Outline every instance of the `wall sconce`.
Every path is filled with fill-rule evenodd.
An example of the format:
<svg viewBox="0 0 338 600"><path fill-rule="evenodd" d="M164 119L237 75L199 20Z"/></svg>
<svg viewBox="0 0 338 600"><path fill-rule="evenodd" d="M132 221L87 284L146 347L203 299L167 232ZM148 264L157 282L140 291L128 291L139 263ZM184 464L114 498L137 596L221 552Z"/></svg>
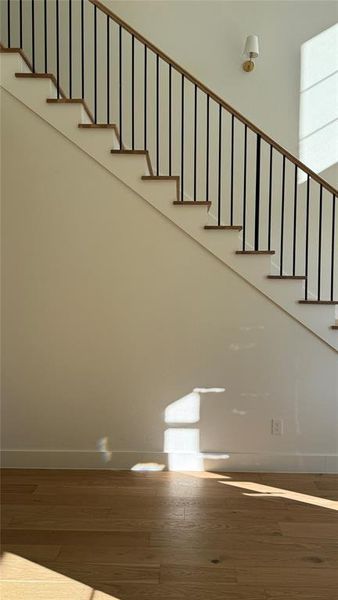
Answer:
<svg viewBox="0 0 338 600"><path fill-rule="evenodd" d="M254 68L254 63L253 59L258 57L259 53L259 44L257 35L249 35L246 40L244 54L248 56L250 60L246 60L242 65L245 72L251 72Z"/></svg>

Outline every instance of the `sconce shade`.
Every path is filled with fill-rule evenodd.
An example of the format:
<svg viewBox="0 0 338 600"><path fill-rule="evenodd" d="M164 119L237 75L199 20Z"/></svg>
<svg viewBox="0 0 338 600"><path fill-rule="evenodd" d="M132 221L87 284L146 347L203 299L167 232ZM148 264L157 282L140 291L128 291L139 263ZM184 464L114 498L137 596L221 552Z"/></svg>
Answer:
<svg viewBox="0 0 338 600"><path fill-rule="evenodd" d="M259 47L258 36L256 35L249 35L246 40L244 52L244 54L248 55L254 58L258 57L259 53Z"/></svg>

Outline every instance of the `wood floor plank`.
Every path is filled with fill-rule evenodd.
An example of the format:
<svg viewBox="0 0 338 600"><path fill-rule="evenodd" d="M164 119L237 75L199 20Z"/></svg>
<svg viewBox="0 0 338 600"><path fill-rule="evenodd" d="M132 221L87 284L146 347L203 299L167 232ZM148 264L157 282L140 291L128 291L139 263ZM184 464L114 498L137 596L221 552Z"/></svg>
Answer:
<svg viewBox="0 0 338 600"><path fill-rule="evenodd" d="M338 541L338 521L337 518L331 522L317 523L308 522L296 523L281 522L279 525L283 535L291 536L295 538L300 537L304 538L309 537L311 538L330 539Z"/></svg>
<svg viewBox="0 0 338 600"><path fill-rule="evenodd" d="M191 566L187 565L183 566L178 564L174 564L170 565L162 565L160 571L160 582L166 584L174 585L181 584L190 584L205 583L214 584L237 583L236 571L232 568L216 568L211 566L207 567Z"/></svg>
<svg viewBox="0 0 338 600"><path fill-rule="evenodd" d="M40 545L45 544L49 545L76 546L90 547L94 548L99 546L104 548L108 546L113 548L120 547L144 548L149 545L150 535L149 533L134 531L126 532L99 530L65 530L61 529L49 530L10 529L2 531L3 544L21 544Z"/></svg>
<svg viewBox="0 0 338 600"><path fill-rule="evenodd" d="M266 600L290 600L292 597L292 600L337 600L337 595L336 590L331 589L322 587L319 589L315 589L312 587L303 586L302 589L296 589L293 587L280 588L278 589L273 588L269 588L265 590L266 596Z"/></svg>
<svg viewBox="0 0 338 600"><path fill-rule="evenodd" d="M209 584L194 584L190 585L180 584L173 585L163 584L158 585L128 584L121 586L104 587L104 591L119 600L266 600L266 595L262 587L254 589L236 584ZM94 600L96 599L94 594Z"/></svg>
<svg viewBox="0 0 338 600"><path fill-rule="evenodd" d="M336 499L338 477L322 475L258 473L139 473L123 471L4 470L2 479L3 549L2 563L4 592L1 600L112 600L212 600L336 600L338 561L338 531L337 512L331 509L331 502L316 505L316 498ZM291 495L287 496L288 490L304 496ZM268 488L274 492L260 493Z"/></svg>
<svg viewBox="0 0 338 600"><path fill-rule="evenodd" d="M36 490L38 486L36 485L29 484L25 484L5 483L3 482L1 486L1 494L8 493L27 494L31 494Z"/></svg>
<svg viewBox="0 0 338 600"><path fill-rule="evenodd" d="M272 568L260 567L256 567L251 569L245 568L236 570L236 575L239 583L243 585L259 585L263 582L266 587L272 586L276 588L281 587L290 587L290 577L292 577L292 589L305 586L304 585L319 589L323 587L330 589L331 588L338 589L338 571L335 569L328 569L324 567L322 569L304 568L300 569L296 568L287 569L278 567Z"/></svg>
<svg viewBox="0 0 338 600"><path fill-rule="evenodd" d="M237 568L242 566L244 562L248 566L252 567L259 566L279 566L295 568L308 566L315 569L324 567L338 569L338 561L337 548L332 545L324 548L314 544L298 549L294 544L274 546L267 544L261 549L256 541L246 544L243 538L241 543L234 544L232 540L223 542L222 546L218 547L202 548L197 547L189 548L177 548L173 551L173 547L150 547L142 548L102 546L97 545L91 546L69 545L61 546L60 552L56 560L65 561L80 561L114 564L119 563L172 565L170 564L191 565L202 567L209 567L213 565L217 568L226 567Z"/></svg>
<svg viewBox="0 0 338 600"><path fill-rule="evenodd" d="M102 564L82 562L77 564L73 562L69 563L59 561L57 564L53 562L49 563L44 562L44 567L54 572L57 566L57 572L63 577L68 577L89 585L94 588L104 585L114 585L124 583L142 583L159 584L160 569L160 565L108 564Z"/></svg>

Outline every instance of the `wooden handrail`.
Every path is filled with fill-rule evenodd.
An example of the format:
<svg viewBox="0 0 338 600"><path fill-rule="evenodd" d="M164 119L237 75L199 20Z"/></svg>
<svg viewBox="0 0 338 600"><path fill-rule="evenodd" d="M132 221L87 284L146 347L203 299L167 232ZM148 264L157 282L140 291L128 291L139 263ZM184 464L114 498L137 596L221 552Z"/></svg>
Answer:
<svg viewBox="0 0 338 600"><path fill-rule="evenodd" d="M124 29L136 38L140 42L180 73L188 80L234 116L251 130L262 138L266 142L290 161L306 173L314 180L335 196L338 196L338 189L336 189L308 167L254 124L215 93L176 62L117 15L109 9L98 0L89 0L89 2L110 17Z"/></svg>

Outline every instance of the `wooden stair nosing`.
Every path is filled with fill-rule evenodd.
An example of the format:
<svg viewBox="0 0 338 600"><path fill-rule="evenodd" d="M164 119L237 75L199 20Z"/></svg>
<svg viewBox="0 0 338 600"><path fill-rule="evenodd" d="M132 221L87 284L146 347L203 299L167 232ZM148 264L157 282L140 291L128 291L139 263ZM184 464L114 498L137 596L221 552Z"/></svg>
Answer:
<svg viewBox="0 0 338 600"><path fill-rule="evenodd" d="M191 206L205 206L210 207L212 203L210 202L212 201L187 201L177 200L173 202L174 205L179 206L184 206L182 205Z"/></svg>
<svg viewBox="0 0 338 600"><path fill-rule="evenodd" d="M240 231L242 230L242 226L236 225L206 225L205 224L204 229L209 230L226 230L224 231L231 230L235 230Z"/></svg>
<svg viewBox="0 0 338 600"><path fill-rule="evenodd" d="M16 78L52 78L54 77L53 74L49 73L25 72L16 72L15 75Z"/></svg>
<svg viewBox="0 0 338 600"><path fill-rule="evenodd" d="M57 89L57 81L55 77L52 73L38 73L34 72L28 73L23 73L18 72L20 73L15 73L15 77L18 78L24 78L33 79L35 78L40 79L49 78L53 83L56 89ZM62 88L59 85L59 93L62 98L62 99L66 99L66 95Z"/></svg>
<svg viewBox="0 0 338 600"><path fill-rule="evenodd" d="M333 324L335 325L331 325L331 329L336 330L338 330L338 324Z"/></svg>
<svg viewBox="0 0 338 600"><path fill-rule="evenodd" d="M146 158L148 166L148 169L151 176L154 176L153 170L148 150L135 150L120 148L122 149L113 149L111 150L111 154L123 154L127 155L129 154L144 155Z"/></svg>
<svg viewBox="0 0 338 600"><path fill-rule="evenodd" d="M117 129L117 128L116 124L110 124L112 123L107 124L103 123L79 123L78 126L80 128L96 128L101 129L99 128L113 129Z"/></svg>
<svg viewBox="0 0 338 600"><path fill-rule="evenodd" d="M163 180L179 180L179 176L171 175L159 175L161 176L153 175L144 175L143 177L142 175L142 180L160 181Z"/></svg>
<svg viewBox="0 0 338 600"><path fill-rule="evenodd" d="M243 255L274 255L275 253L275 251L269 250L252 250L248 251L244 250L238 250L237 249L236 254Z"/></svg>
<svg viewBox="0 0 338 600"><path fill-rule="evenodd" d="M85 101L85 100L78 98L71 98L73 99L65 98L47 98L47 103L64 104L82 104L82 105L91 121L94 122L94 118L88 106Z"/></svg>
<svg viewBox="0 0 338 600"><path fill-rule="evenodd" d="M306 280L306 276L294 275L267 275L267 278L275 280L284 280L282 279L291 280Z"/></svg>
<svg viewBox="0 0 338 600"><path fill-rule="evenodd" d="M338 300L334 301L330 300L299 300L298 302L302 304L317 305L315 304L322 305L336 305L338 304Z"/></svg>

